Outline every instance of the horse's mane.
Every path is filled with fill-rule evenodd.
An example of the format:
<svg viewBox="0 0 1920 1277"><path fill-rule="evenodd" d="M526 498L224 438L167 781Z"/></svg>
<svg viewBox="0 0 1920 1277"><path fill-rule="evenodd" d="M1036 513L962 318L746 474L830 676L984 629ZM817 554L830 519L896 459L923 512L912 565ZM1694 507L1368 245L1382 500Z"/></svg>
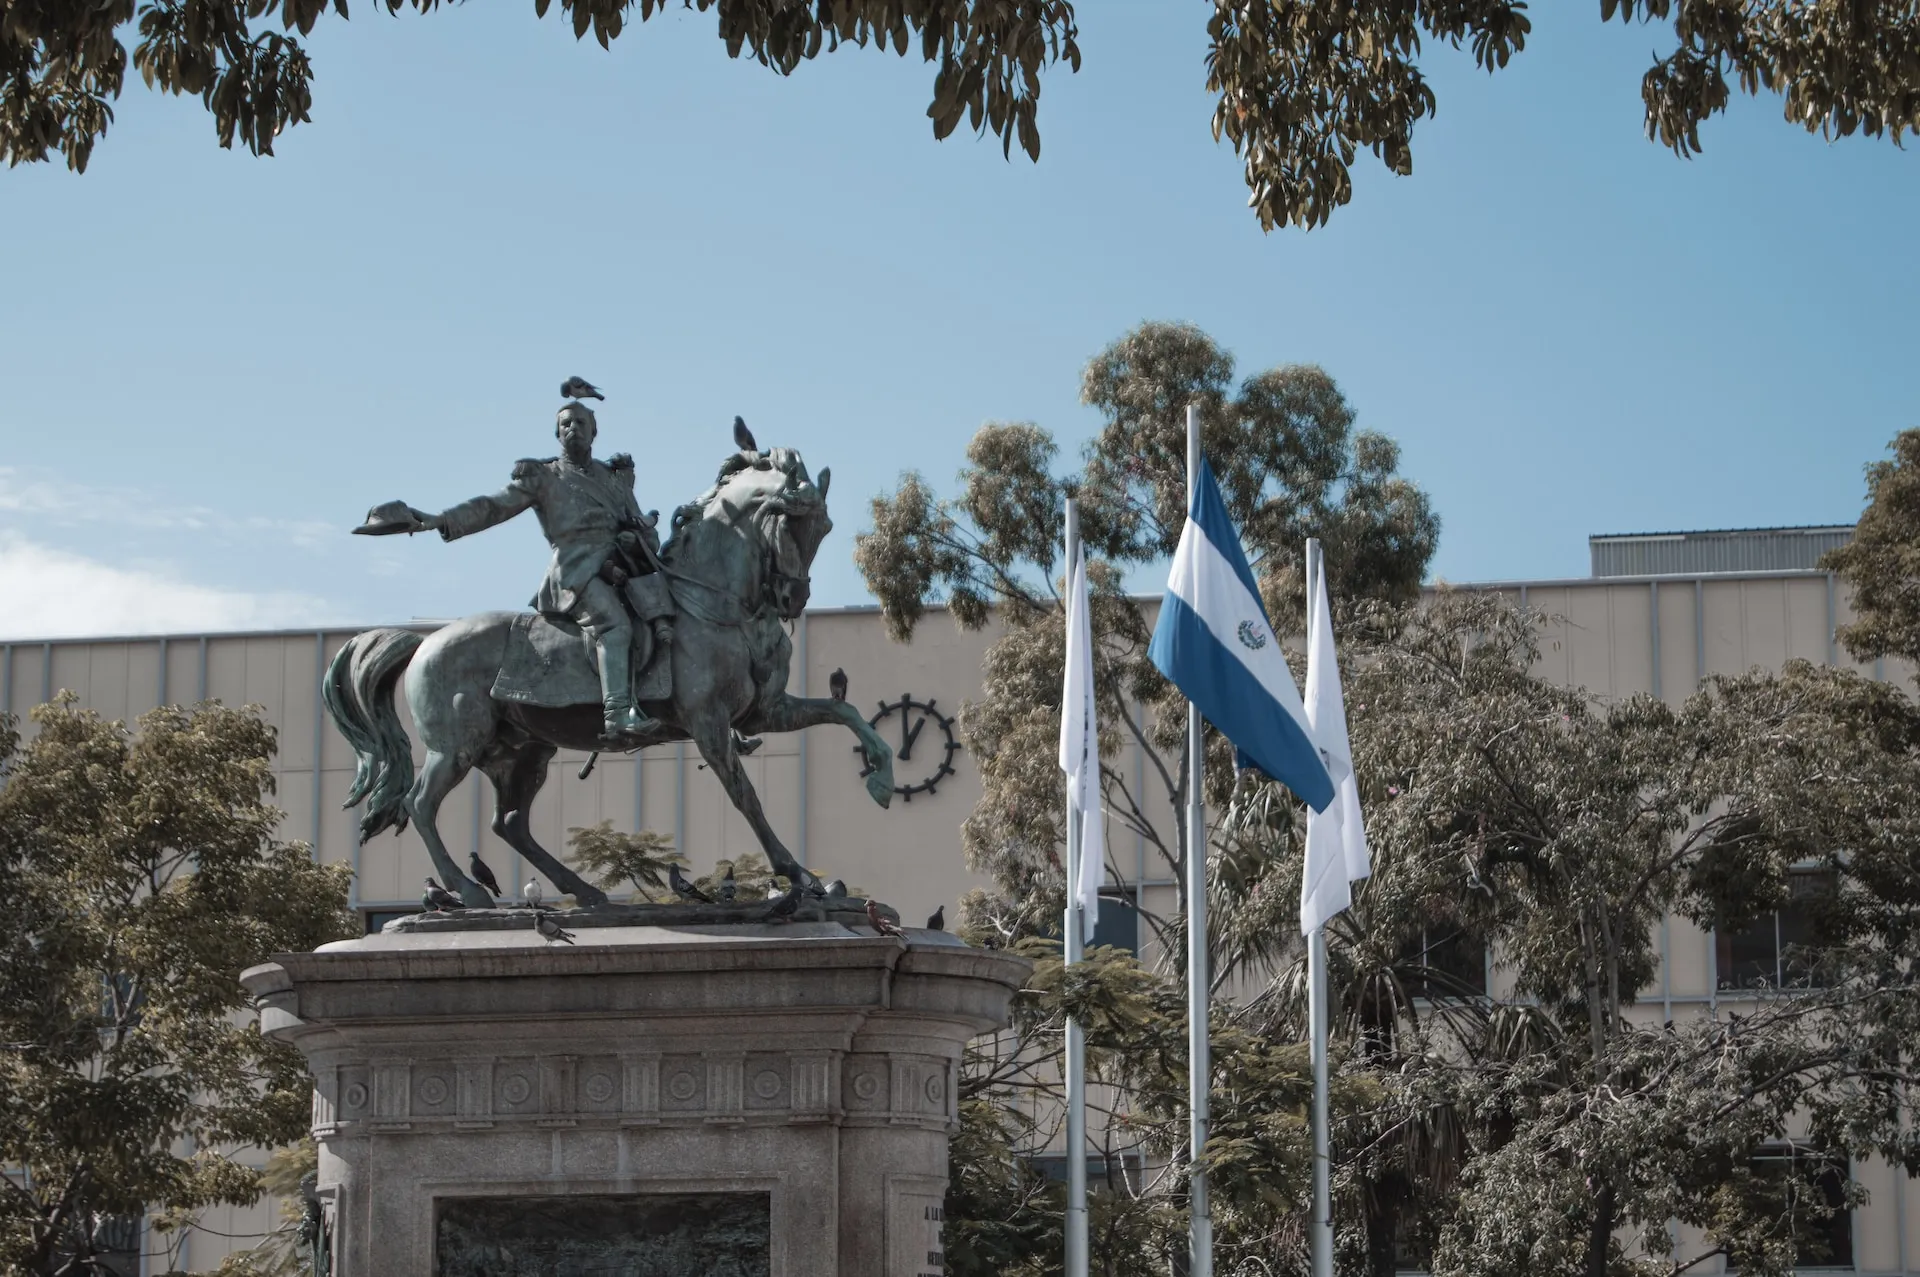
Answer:
<svg viewBox="0 0 1920 1277"><path fill-rule="evenodd" d="M719 499L734 477L746 471L779 471L791 479L804 473L804 464L799 453L791 448L775 447L764 453L741 451L730 454L722 461L713 485L691 501L677 508L672 516L671 531L676 534L685 527L701 518Z"/></svg>

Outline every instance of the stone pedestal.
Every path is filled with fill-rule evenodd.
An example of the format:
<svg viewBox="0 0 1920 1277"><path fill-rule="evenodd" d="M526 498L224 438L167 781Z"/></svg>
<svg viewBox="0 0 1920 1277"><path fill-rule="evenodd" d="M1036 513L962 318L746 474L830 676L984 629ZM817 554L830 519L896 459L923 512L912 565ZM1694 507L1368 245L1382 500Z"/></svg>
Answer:
<svg viewBox="0 0 1920 1277"><path fill-rule="evenodd" d="M913 1277L941 1272L941 1220L959 1060L969 1038L1001 1026L1028 964L1003 953L971 949L946 933L910 931L906 940L867 936L827 922L716 927L613 926L579 930L576 945L546 945L530 930L389 932L281 958L242 976L262 1002L262 1029L304 1051L316 1079L313 1128L320 1145L319 1190L331 1223L337 1277L507 1277L554 1272L791 1277Z"/></svg>

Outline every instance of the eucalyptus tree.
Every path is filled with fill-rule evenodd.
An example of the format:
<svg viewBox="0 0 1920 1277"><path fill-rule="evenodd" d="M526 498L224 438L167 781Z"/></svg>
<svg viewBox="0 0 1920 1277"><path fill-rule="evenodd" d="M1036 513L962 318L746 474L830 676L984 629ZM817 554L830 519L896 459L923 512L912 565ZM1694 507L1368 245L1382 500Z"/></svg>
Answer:
<svg viewBox="0 0 1920 1277"><path fill-rule="evenodd" d="M1354 427L1354 415L1331 378L1315 366L1277 366L1236 381L1234 359L1198 328L1148 322L1095 355L1084 371L1082 396L1105 420L1076 468L1057 475L1059 447L1045 428L1029 423L989 423L970 441L957 495L943 499L914 472L872 503L873 527L856 538L855 559L895 639L909 640L929 605L942 604L962 627L980 628L994 616L1003 629L984 659L983 695L960 715L987 792L962 829L969 862L1007 887L1021 918L1000 920L1004 928L1053 916L1059 903L1058 850L1064 837L1057 775L1049 759L1057 733L1064 622L1058 591L1064 501L1077 497L1090 563L1106 801L1112 816L1151 847L1169 877L1184 882L1186 775L1177 695L1147 660L1152 598L1130 595L1126 574L1165 561L1185 524L1185 407L1198 404L1203 445L1281 630L1304 612L1302 547L1309 534L1324 540L1333 589L1345 598L1414 599L1437 540L1438 522L1423 491L1397 473L1398 450L1390 438ZM1224 802L1234 783L1229 749L1216 739L1206 777L1210 801ZM1143 750L1151 797L1112 764L1123 736Z"/></svg>
<svg viewBox="0 0 1920 1277"><path fill-rule="evenodd" d="M1849 544L1826 555L1823 565L1838 573L1850 588L1855 621L1838 629L1837 636L1857 659L1872 660L1892 655L1920 665L1920 429L1901 431L1890 444L1891 457L1867 466L1868 502Z"/></svg>

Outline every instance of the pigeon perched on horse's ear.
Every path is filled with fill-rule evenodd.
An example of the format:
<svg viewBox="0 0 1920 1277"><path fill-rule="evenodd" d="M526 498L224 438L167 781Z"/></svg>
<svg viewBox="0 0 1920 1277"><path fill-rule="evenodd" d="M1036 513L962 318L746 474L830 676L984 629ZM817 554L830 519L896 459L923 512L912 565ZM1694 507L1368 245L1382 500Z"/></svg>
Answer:
<svg viewBox="0 0 1920 1277"><path fill-rule="evenodd" d="M736 415L733 425L733 438L737 447L746 452L757 452L758 448L754 437L740 416Z"/></svg>
<svg viewBox="0 0 1920 1277"><path fill-rule="evenodd" d="M565 380L561 386L560 393L563 398L570 399L591 398L604 401L604 396L601 391L584 379L577 376L572 376Z"/></svg>

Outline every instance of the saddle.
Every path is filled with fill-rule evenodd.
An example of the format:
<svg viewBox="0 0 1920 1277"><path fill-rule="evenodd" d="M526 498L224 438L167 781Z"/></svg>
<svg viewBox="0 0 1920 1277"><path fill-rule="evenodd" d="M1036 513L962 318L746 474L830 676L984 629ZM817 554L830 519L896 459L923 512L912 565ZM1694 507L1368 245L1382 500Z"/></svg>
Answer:
<svg viewBox="0 0 1920 1277"><path fill-rule="evenodd" d="M601 703L602 695L594 646L577 624L565 618L526 611L515 616L492 690L494 699L551 708ZM633 692L637 702L665 700L671 695L671 661L659 659L661 652L652 641L648 620L672 613L664 579L656 574L631 579L623 592L636 619L633 628Z"/></svg>

